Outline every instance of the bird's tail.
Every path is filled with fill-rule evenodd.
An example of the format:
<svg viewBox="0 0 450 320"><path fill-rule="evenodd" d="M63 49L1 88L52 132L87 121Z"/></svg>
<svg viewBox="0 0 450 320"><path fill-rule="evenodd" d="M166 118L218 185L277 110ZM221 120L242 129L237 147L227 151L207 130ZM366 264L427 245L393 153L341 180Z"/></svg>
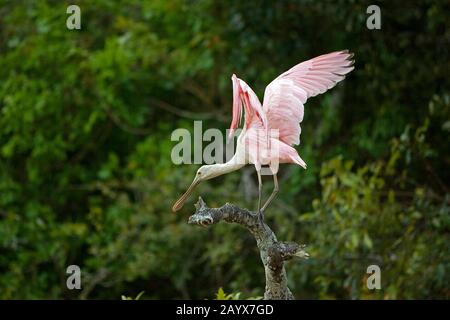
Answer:
<svg viewBox="0 0 450 320"><path fill-rule="evenodd" d="M307 166L303 159L297 154L295 156L291 156L292 161L296 164L297 164L305 169L307 169Z"/></svg>

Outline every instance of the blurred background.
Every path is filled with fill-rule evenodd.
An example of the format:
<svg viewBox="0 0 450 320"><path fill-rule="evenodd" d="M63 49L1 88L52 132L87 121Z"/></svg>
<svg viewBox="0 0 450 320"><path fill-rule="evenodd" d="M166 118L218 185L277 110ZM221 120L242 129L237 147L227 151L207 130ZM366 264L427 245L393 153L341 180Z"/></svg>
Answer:
<svg viewBox="0 0 450 320"><path fill-rule="evenodd" d="M201 185L178 215L171 213L171 206L190 183L199 165L174 165L171 160L171 132L177 128L193 129L193 120L203 120L203 128L228 128L231 121L232 90L230 77L233 72L250 84L262 101L265 86L278 75L297 63L325 53L346 48L355 53L355 70L333 90L306 102L299 153L309 166L307 170L287 164L279 174L281 191L266 213L266 220L280 239L307 244L311 259L286 263L290 288L298 299L375 299L450 298L449 132L450 126L449 1L240 1L184 0L0 1L0 299L120 299L121 295L135 296L144 290L143 299L213 299L220 288L243 298L263 296L264 272L253 237L240 226L220 224L208 229L186 225L198 194L211 206L220 206L227 201L254 209L257 197L256 175L252 166ZM66 268L73 263L82 268L82 290L66 289ZM81 30L66 29L66 7L75 3L81 8ZM366 8L372 3L381 7L382 30L368 30ZM381 267L381 290L368 290L366 268L373 263ZM268 197L273 187L271 178L264 179L264 195Z"/></svg>

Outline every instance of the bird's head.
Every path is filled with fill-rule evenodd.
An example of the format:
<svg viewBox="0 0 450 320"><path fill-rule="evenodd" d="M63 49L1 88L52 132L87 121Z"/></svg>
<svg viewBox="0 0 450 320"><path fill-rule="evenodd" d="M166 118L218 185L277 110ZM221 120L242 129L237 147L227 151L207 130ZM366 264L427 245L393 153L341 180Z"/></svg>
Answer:
<svg viewBox="0 0 450 320"><path fill-rule="evenodd" d="M218 171L213 169L218 165L204 165L198 169L196 174L191 184L187 190L177 201L172 207L172 211L175 212L182 208L183 205L186 200L198 184L203 181L211 179L220 175Z"/></svg>

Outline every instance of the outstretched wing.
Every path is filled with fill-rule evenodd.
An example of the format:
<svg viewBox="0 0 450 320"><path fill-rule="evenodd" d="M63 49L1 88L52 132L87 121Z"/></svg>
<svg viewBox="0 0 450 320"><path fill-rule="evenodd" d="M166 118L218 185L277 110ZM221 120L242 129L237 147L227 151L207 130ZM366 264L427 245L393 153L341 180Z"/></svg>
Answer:
<svg viewBox="0 0 450 320"><path fill-rule="evenodd" d="M267 117L269 128L279 129L279 139L289 145L295 145L300 143L299 137L301 132L300 124L303 119L304 111L304 104L308 98L313 97L324 92L333 87L340 81L344 79L346 74L354 69L353 65L352 54L345 50L322 55L301 63L293 67L279 76L269 84L266 88L264 96L263 109Z"/></svg>
<svg viewBox="0 0 450 320"><path fill-rule="evenodd" d="M267 119L260 102L257 96L254 92L244 81L240 79L234 74L231 77L233 85L233 112L232 123L231 123L229 136L231 137L235 129L238 128L242 115L242 108L244 105L245 111L245 127L248 128L258 126L267 129Z"/></svg>

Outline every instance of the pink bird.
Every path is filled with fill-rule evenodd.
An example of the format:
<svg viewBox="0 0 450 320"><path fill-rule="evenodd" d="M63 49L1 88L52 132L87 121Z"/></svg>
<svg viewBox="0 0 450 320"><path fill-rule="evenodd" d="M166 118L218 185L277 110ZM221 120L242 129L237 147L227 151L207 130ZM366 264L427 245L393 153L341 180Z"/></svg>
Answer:
<svg viewBox="0 0 450 320"><path fill-rule="evenodd" d="M306 164L292 146L300 143L301 124L304 113L304 105L308 98L321 94L333 87L354 69L353 54L345 50L322 55L303 62L293 67L276 78L266 87L262 106L253 90L242 80L238 78L233 74L232 78L233 90L233 113L230 134L238 127L244 107L245 116L243 129L238 137L235 155L228 162L221 164L205 165L199 168L192 183L188 189L173 206L172 210L176 212L181 208L188 197L199 183L239 169L248 164L253 164L256 169L259 186L259 195L257 207L257 212L262 215L279 190L277 175L279 163L289 163L298 165L306 169ZM268 166L273 177L275 189L261 208L261 193L262 187L261 170L262 166Z"/></svg>

